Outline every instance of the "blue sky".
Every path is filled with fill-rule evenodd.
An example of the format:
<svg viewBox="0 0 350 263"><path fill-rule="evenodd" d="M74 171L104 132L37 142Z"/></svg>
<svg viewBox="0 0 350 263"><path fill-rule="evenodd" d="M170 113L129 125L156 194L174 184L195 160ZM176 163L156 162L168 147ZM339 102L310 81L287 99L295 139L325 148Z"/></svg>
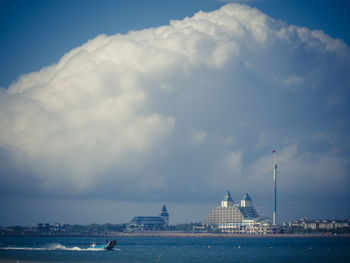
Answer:
<svg viewBox="0 0 350 263"><path fill-rule="evenodd" d="M272 149L277 150L279 166L279 222L294 217L329 218L334 216L341 218L350 217L348 206L350 181L348 172L350 167L349 72L350 67L348 1L279 1L275 0L229 1L195 1L0 1L0 64L0 198L3 214L0 224L34 224L42 221L68 223L112 222L117 223L127 222L132 216L157 214L165 202L172 217L171 223L200 221L229 189L237 202L248 191L260 213L272 214Z"/></svg>

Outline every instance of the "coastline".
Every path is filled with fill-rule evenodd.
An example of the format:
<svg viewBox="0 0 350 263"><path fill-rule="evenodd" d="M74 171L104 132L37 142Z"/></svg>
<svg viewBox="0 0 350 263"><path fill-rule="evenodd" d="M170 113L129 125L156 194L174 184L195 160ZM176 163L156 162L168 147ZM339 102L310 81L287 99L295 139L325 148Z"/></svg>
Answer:
<svg viewBox="0 0 350 263"><path fill-rule="evenodd" d="M133 233L117 233L111 236L118 237L176 237L187 238L185 237L194 238L204 238L202 237L209 238L350 238L350 234L332 235L334 234L274 234L260 235L238 234L226 234L204 233L197 233L175 232L137 232Z"/></svg>
<svg viewBox="0 0 350 263"><path fill-rule="evenodd" d="M165 231L151 231L147 232L111 232L104 234L66 234L51 233L33 234L24 234L0 235L0 238L7 237L102 237L107 238L130 237L157 237L162 238L162 237L185 238L350 238L350 234L341 234L321 233L281 234L266 234L262 235L244 234L232 234L210 233L195 233L187 232Z"/></svg>

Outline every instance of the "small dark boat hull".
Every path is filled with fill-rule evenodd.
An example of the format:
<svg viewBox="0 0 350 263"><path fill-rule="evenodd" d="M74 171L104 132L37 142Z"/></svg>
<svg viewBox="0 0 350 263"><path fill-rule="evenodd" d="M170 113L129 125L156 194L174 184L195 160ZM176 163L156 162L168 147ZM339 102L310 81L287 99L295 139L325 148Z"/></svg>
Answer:
<svg viewBox="0 0 350 263"><path fill-rule="evenodd" d="M113 241L109 241L106 245L105 249L108 250L114 249L113 248L116 244L116 240L111 240Z"/></svg>

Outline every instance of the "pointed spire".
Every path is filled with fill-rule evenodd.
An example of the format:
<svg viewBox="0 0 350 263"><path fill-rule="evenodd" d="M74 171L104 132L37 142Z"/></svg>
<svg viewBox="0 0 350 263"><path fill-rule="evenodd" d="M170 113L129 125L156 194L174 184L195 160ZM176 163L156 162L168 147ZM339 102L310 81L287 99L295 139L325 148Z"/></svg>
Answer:
<svg viewBox="0 0 350 263"><path fill-rule="evenodd" d="M168 213L165 205L164 204L160 214L161 218L162 216L166 217L169 217L169 214Z"/></svg>
<svg viewBox="0 0 350 263"><path fill-rule="evenodd" d="M245 193L243 199L242 200L248 201L252 201L252 200L248 193Z"/></svg>
<svg viewBox="0 0 350 263"><path fill-rule="evenodd" d="M234 204L234 200L233 200L229 191L230 190L228 190L224 198L221 202L221 207L226 207L235 205Z"/></svg>
<svg viewBox="0 0 350 263"><path fill-rule="evenodd" d="M158 215L166 222L167 226L169 223L169 213L168 213L165 205L164 204L160 214Z"/></svg>
<svg viewBox="0 0 350 263"><path fill-rule="evenodd" d="M241 201L241 207L251 207L253 203L252 199L251 198L248 193L245 193Z"/></svg>
<svg viewBox="0 0 350 263"><path fill-rule="evenodd" d="M233 200L229 191L230 190L228 190L223 200L224 201L228 201L233 202Z"/></svg>

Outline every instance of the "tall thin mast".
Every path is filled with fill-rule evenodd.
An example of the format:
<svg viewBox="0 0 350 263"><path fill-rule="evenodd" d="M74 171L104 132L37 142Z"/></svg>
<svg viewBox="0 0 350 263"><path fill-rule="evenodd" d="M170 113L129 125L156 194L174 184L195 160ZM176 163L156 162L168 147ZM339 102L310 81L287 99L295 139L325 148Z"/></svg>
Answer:
<svg viewBox="0 0 350 263"><path fill-rule="evenodd" d="M273 225L276 225L276 219L277 205L276 201L277 189L277 168L276 151L274 150L272 151L273 155L273 172L274 190L274 204L273 221Z"/></svg>

